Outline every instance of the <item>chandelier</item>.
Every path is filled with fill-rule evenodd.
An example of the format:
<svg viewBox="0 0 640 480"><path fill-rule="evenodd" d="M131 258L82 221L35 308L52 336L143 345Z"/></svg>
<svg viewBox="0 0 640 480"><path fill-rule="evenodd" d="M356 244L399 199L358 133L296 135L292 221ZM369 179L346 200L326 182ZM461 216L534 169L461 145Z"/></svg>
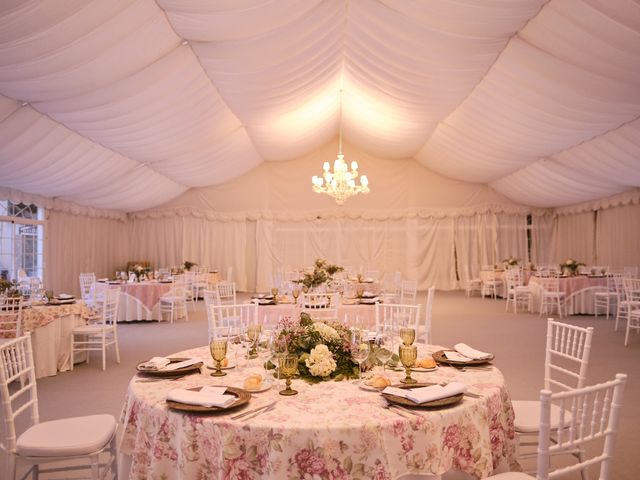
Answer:
<svg viewBox="0 0 640 480"><path fill-rule="evenodd" d="M352 161L349 169L342 152L342 90L340 90L340 119L339 142L339 151L336 159L333 164L333 173L330 169L330 163L326 160L323 165L323 171L322 176L312 176L312 188L314 192L327 194L333 197L338 205L343 205L346 200L350 197L360 193L367 194L370 190L368 184L368 179L366 175L360 176L360 186L355 183L359 175L358 170L358 165L356 161Z"/></svg>

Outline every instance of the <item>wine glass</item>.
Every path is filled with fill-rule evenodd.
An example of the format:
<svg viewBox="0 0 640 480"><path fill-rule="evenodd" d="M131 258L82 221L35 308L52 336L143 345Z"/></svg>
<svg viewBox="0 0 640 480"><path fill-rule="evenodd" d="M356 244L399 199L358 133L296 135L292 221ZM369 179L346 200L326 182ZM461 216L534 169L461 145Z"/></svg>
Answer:
<svg viewBox="0 0 640 480"><path fill-rule="evenodd" d="M298 393L296 390L291 389L291 380L293 376L297 370L298 360L298 356L294 354L283 354L278 357L279 372L283 375L286 380L286 386L285 390L280 391L279 394L287 396L294 395Z"/></svg>
<svg viewBox="0 0 640 480"><path fill-rule="evenodd" d="M394 347L394 340L393 336L390 331L384 329L381 333L376 336L376 340L375 342L377 347L376 354L376 358L382 362L383 366L383 371L387 372L386 371L386 366L389 361L393 355Z"/></svg>
<svg viewBox="0 0 640 480"><path fill-rule="evenodd" d="M226 357L228 347L229 329L220 327L214 330L210 344L210 352L213 359L216 363L216 370L210 376L218 377L225 376L227 372L223 372L221 368L222 362Z"/></svg>
<svg viewBox="0 0 640 480"><path fill-rule="evenodd" d="M414 345L406 345L404 344L399 346L399 354L400 360L405 368L406 372L406 377L400 381L406 384L413 384L418 382L411 377L411 367L414 365L417 358L417 347Z"/></svg>
<svg viewBox="0 0 640 480"><path fill-rule="evenodd" d="M297 305L298 298L300 294L300 290L298 286L294 286L292 290L292 293L294 300L295 305Z"/></svg>
<svg viewBox="0 0 640 480"><path fill-rule="evenodd" d="M358 364L359 378L360 381L362 378L362 363L368 359L370 348L368 343L360 338L360 339L352 343L351 350L351 358Z"/></svg>
<svg viewBox="0 0 640 480"><path fill-rule="evenodd" d="M408 346L412 345L414 343L416 335L416 330L413 328L403 327L399 329L399 335L403 343L403 345Z"/></svg>

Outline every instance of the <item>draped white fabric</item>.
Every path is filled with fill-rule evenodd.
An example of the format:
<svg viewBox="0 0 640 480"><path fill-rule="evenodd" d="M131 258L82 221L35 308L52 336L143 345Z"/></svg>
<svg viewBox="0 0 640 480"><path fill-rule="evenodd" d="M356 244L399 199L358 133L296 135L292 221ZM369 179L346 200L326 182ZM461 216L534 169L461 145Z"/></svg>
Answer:
<svg viewBox="0 0 640 480"><path fill-rule="evenodd" d="M94 272L98 278L111 276L117 268L122 268L127 261L128 247L127 239L128 225L124 221L97 217L92 217L51 210L46 213L47 219L45 245L45 276L44 280L46 288L57 293L65 292L79 294L79 272Z"/></svg>
<svg viewBox="0 0 640 480"><path fill-rule="evenodd" d="M568 259L571 258L588 265L593 265L596 263L595 252L595 212L585 212L571 215L565 215L556 217L554 224L553 235L553 242L555 249L555 259L559 262L563 262Z"/></svg>
<svg viewBox="0 0 640 480"><path fill-rule="evenodd" d="M638 241L640 237L640 204L634 204L598 211L596 240L597 246L597 264L602 265L607 265L618 270L625 266L640 266L640 247Z"/></svg>
<svg viewBox="0 0 640 480"><path fill-rule="evenodd" d="M396 188L393 161L417 160L434 172L461 181L489 183L496 191L523 205L558 206L602 198L640 186L640 4L632 0L467 0L452 2L417 2L413 0L221 0L64 0L3 1L0 15L0 186L59 199L94 208L136 211L159 206L191 188L223 184L271 160L304 159L331 143L342 121L345 139L373 159L386 160L389 173L370 183L374 190ZM296 181L305 186L320 165L309 165Z"/></svg>

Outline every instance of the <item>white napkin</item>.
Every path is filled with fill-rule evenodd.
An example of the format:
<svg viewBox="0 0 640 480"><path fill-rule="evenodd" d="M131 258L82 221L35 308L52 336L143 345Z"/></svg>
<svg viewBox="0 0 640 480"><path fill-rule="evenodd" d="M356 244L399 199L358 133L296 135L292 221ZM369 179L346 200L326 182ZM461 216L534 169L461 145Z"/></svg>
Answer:
<svg viewBox="0 0 640 480"><path fill-rule="evenodd" d="M169 364L162 368L161 369L161 370L166 371L170 371L185 367L187 367L195 364L199 362L201 362L201 360L196 358L192 358L180 362L172 363Z"/></svg>
<svg viewBox="0 0 640 480"><path fill-rule="evenodd" d="M469 358L478 360L482 360L487 359L492 357L491 353L484 352L476 350L469 346L463 343L459 343L454 345L454 349L459 353Z"/></svg>
<svg viewBox="0 0 640 480"><path fill-rule="evenodd" d="M466 385L458 382L451 382L445 386L435 385L411 389L403 389L395 387L386 387L382 392L405 398L419 404L453 396L464 392L468 389Z"/></svg>
<svg viewBox="0 0 640 480"><path fill-rule="evenodd" d="M152 370L159 370L161 369L170 363L170 359L163 357L153 357L148 361L140 364L140 368Z"/></svg>
<svg viewBox="0 0 640 480"><path fill-rule="evenodd" d="M69 294L63 293L57 295L57 298L62 300L75 298L74 296Z"/></svg>
<svg viewBox="0 0 640 480"><path fill-rule="evenodd" d="M208 407L219 407L223 408L228 406L236 400L237 396L225 394L227 387L203 387L200 391L196 391L178 388L170 390L167 394L167 400L173 401L186 404L203 406Z"/></svg>

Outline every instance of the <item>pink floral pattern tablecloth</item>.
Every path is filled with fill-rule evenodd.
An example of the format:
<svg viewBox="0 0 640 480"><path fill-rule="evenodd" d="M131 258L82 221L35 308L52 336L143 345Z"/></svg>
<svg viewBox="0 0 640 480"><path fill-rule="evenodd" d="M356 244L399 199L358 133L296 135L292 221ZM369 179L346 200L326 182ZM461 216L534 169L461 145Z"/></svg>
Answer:
<svg viewBox="0 0 640 480"><path fill-rule="evenodd" d="M223 385L242 386L243 380L249 373L246 367L227 370L228 375L219 379L209 376L210 370L203 366L202 372L176 381L150 381L135 377L130 382L122 414L123 427L119 440L120 453L131 457L129 479L284 479L391 479L406 473L441 474L452 469L462 470L478 478L487 477L502 461L516 469L512 405L501 374L497 369L460 371L450 367L439 367L434 373L414 373L417 380L427 382L460 381L472 386L483 398L465 398L458 405L438 410L419 409L421 416L406 414L402 416L392 409L384 408L387 402L378 392L364 391L352 382L328 382L312 385L295 379L292 386L300 392L294 397L279 396L277 387L254 395L248 407L253 408L277 401L275 409L246 422L231 419L231 414L193 415L170 410L165 405L166 393L173 388L187 388L204 385ZM180 356L199 357L209 363L208 349L204 347L175 354ZM394 382L402 377L401 372L388 372ZM437 347L421 347L421 355Z"/></svg>
<svg viewBox="0 0 640 480"><path fill-rule="evenodd" d="M59 318L71 315L79 315L86 318L92 314L89 308L81 301L77 301L73 304L49 306L42 305L34 306L22 309L22 332L32 332L36 329L47 325ZM2 328L0 327L0 338L6 338L2 332ZM0 326L2 321L2 316L0 313Z"/></svg>

